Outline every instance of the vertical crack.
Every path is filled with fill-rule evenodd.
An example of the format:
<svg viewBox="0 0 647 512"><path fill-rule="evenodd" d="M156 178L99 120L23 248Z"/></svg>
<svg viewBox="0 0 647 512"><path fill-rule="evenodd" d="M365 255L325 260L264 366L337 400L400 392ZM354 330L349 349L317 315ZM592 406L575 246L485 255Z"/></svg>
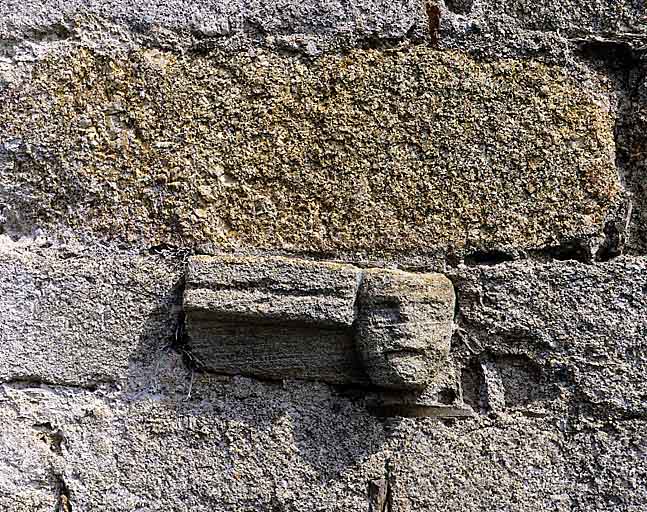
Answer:
<svg viewBox="0 0 647 512"><path fill-rule="evenodd" d="M425 4L425 9L428 20L428 26L431 43L434 46L438 44L439 40L440 23L441 17L441 12L439 6L435 4L432 0L427 0Z"/></svg>
<svg viewBox="0 0 647 512"><path fill-rule="evenodd" d="M385 462L384 477L380 479L369 481L368 486L369 512L392 512L392 497L391 480L392 476L391 459L387 458Z"/></svg>
<svg viewBox="0 0 647 512"><path fill-rule="evenodd" d="M62 475L59 475L57 481L57 485L58 499L57 497L55 512L72 512L71 494L69 489Z"/></svg>
<svg viewBox="0 0 647 512"><path fill-rule="evenodd" d="M387 458L385 462L385 466L386 492L386 502L384 507L383 512L393 512L393 492L392 488L393 470L391 458Z"/></svg>

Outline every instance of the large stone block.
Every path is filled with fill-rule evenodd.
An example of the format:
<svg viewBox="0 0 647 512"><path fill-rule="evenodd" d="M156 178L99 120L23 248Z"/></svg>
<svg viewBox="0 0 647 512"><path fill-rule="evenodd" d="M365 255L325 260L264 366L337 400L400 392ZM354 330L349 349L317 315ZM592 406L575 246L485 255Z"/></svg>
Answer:
<svg viewBox="0 0 647 512"><path fill-rule="evenodd" d="M398 51L356 51L344 56L326 56L308 64L297 58L259 51L253 55L216 52L205 58L154 51L134 52L127 58L111 58L83 49L52 56L34 67L30 82L6 89L0 103L0 124L6 163L0 175L1 193L23 226L67 226L104 238L123 239L142 244L196 245L206 242L229 247L346 253L455 252L491 247L540 248L567 240L601 236L604 221L620 198L614 159L613 122L603 95L595 91L595 79L574 80L564 68L519 59L482 63L463 54L419 47Z"/></svg>
<svg viewBox="0 0 647 512"><path fill-rule="evenodd" d="M556 262L547 264L519 261L488 267L460 269L452 278L459 298L457 323L460 329L455 348L457 352L463 350L466 356L481 355L484 376L491 386L495 405L531 409L539 403L538 396L549 394L561 398L551 406L579 408L595 416L618 418L644 417L647 413L647 386L644 377L647 371L647 259L622 257L604 264L588 265L575 262Z"/></svg>
<svg viewBox="0 0 647 512"><path fill-rule="evenodd" d="M622 510L628 512L638 512L643 509L647 494L640 482L647 476L647 458L645 454L646 421L634 420L615 424L607 431L588 429L573 433L560 430L561 418L530 418L519 415L512 418L470 421L448 425L428 420L404 420L397 428L393 436L401 442L389 462L392 503L392 512L473 512L487 510L513 510L526 512L544 510L557 512Z"/></svg>
<svg viewBox="0 0 647 512"><path fill-rule="evenodd" d="M161 346L172 342L178 313L172 309L178 300L176 287L182 275L178 263L155 257L145 257L96 251L80 248L51 248L14 244L6 236L0 239L0 381L38 381L79 386L91 386L106 382L124 386L131 378L131 366L146 359Z"/></svg>
<svg viewBox="0 0 647 512"><path fill-rule="evenodd" d="M424 13L419 0L406 0L395 2L384 0L360 0L353 2L310 0L283 0L279 2L266 2L259 0L171 0L162 4L152 0L127 0L116 3L99 0L54 0L17 2L12 0L4 0L3 5L3 16L0 20L0 38L19 43L23 40L36 39L39 44L82 36L84 40L102 44L101 37L109 37L111 45L137 43L159 47L184 48L199 48L205 45L221 44L232 38L234 46L252 42L292 49L302 49L309 53L346 47L362 41L405 38L413 34L420 34L424 25Z"/></svg>
<svg viewBox="0 0 647 512"><path fill-rule="evenodd" d="M265 384L242 378L213 382L195 377L190 400L186 395L172 396L157 394L138 399L53 387L0 387L0 418L4 419L0 448L0 502L8 512L50 512L65 499L73 511L189 510L200 512L275 510L296 511L329 510L361 510L368 505L367 483L384 475L384 434L381 423L347 399L336 397L324 386L316 384L284 385ZM42 430L53 430L59 437L60 448L51 451Z"/></svg>

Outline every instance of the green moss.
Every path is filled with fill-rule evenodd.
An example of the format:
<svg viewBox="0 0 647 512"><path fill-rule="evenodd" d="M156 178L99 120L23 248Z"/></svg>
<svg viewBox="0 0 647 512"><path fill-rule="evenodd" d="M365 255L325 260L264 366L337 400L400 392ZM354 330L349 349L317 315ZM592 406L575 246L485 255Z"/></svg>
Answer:
<svg viewBox="0 0 647 512"><path fill-rule="evenodd" d="M491 64L479 63L462 54L417 48L401 52L356 51L346 56L328 56L308 65L295 58L260 52L255 56L216 53L206 57L180 57L155 51L135 53L124 59L111 59L82 50L38 64L31 84L8 91L0 110L1 133L24 142L12 180L26 193L21 208L31 210L35 222L68 225L103 237L187 245L210 241L220 245L306 251L421 252L507 245L528 248L596 231L619 193L613 159L612 125L607 112L560 68L529 61L504 60Z"/></svg>

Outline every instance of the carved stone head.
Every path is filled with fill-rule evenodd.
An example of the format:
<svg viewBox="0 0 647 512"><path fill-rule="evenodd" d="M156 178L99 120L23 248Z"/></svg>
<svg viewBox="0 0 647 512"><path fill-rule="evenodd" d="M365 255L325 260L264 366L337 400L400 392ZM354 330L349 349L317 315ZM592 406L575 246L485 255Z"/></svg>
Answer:
<svg viewBox="0 0 647 512"><path fill-rule="evenodd" d="M372 269L364 272L362 284L359 291L356 342L369 377L374 384L385 388L404 389L420 389L425 387L441 369L449 353L455 297L452 284L446 277L440 274L414 274L396 270Z"/></svg>

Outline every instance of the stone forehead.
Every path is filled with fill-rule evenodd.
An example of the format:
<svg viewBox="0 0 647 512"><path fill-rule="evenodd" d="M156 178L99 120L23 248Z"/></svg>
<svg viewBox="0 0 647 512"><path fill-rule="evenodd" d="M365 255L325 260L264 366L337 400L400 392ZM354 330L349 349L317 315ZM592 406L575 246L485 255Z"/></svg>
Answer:
<svg viewBox="0 0 647 512"><path fill-rule="evenodd" d="M439 273L414 273L395 270L375 268L364 271L362 275L362 285L360 289L359 298L360 303L372 303L394 299L399 299L403 301L415 302L416 300L425 301L453 303L454 297L453 285L447 277Z"/></svg>

